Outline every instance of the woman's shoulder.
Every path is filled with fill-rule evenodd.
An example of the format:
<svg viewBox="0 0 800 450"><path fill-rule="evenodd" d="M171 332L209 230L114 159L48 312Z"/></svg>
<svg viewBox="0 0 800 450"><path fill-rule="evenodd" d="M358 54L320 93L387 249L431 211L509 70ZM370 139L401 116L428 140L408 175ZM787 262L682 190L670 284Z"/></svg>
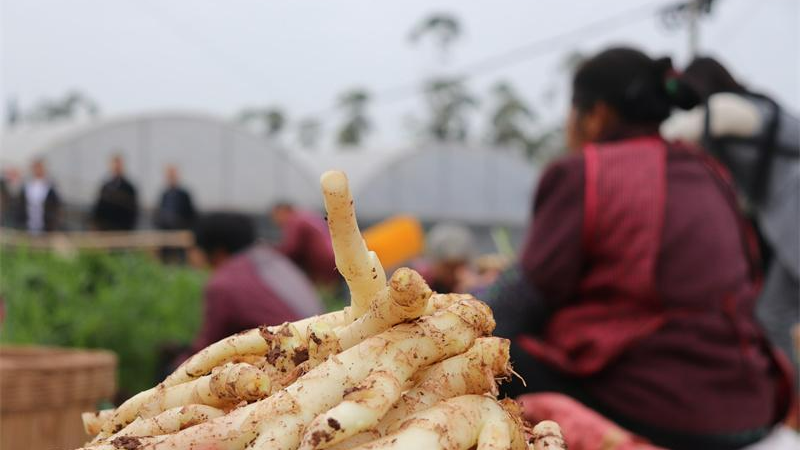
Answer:
<svg viewBox="0 0 800 450"><path fill-rule="evenodd" d="M547 180L558 181L573 178L583 178L585 159L583 153L570 153L554 160L547 165L541 179L543 183Z"/></svg>

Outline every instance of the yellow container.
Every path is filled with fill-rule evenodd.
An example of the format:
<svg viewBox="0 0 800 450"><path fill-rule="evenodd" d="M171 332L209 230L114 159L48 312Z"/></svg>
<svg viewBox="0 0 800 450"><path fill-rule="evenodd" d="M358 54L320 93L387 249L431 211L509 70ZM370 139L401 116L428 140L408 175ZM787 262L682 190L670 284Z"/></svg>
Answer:
<svg viewBox="0 0 800 450"><path fill-rule="evenodd" d="M421 255L424 249L424 232L421 224L416 218L409 216L394 216L369 228L362 233L369 249L376 252L382 264L386 268L396 267L409 261Z"/></svg>

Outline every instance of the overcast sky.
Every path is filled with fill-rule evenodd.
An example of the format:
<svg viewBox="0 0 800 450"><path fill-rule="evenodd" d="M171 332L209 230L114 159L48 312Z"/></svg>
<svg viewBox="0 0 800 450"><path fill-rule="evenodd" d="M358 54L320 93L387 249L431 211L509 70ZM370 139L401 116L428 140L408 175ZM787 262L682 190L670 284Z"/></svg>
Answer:
<svg viewBox="0 0 800 450"><path fill-rule="evenodd" d="M244 106L281 105L293 119L318 114L329 130L336 125L337 115L329 112L337 94L349 87L363 86L378 94L399 86L406 86L441 70L453 73L475 61L586 26L590 23L653 4L671 4L675 0L381 0L2 0L2 85L4 98L15 98L24 111L41 98L59 96L73 87L86 92L100 104L105 115L163 110L196 110L229 118ZM701 49L720 57L747 85L773 95L796 112L800 107L799 0L718 0L713 17L702 22ZM686 63L686 30L667 30L653 14L639 14L637 20L585 32L578 38L548 44L545 51L525 53L469 79L469 87L484 99L483 108L489 108L488 89L496 80L509 80L538 109L541 120L557 120L563 112L565 74L559 70L559 62L570 49L589 53L608 45L622 43L638 46L654 56L673 55L677 63ZM369 144L380 147L401 146L408 140L408 124L424 119L424 106L417 96L393 92L378 98L370 111L377 128ZM408 41L409 30L422 16L435 11L450 11L460 17L465 33L443 68L431 45L411 46ZM545 93L557 86L562 95L548 104Z"/></svg>

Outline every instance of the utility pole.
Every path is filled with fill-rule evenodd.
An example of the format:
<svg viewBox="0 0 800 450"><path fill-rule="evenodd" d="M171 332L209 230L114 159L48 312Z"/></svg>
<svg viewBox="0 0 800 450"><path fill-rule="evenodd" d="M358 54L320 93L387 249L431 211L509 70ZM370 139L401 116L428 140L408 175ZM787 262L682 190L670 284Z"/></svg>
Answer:
<svg viewBox="0 0 800 450"><path fill-rule="evenodd" d="M663 23L668 29L678 29L685 26L688 31L688 56L690 60L697 56L699 51L700 29L700 21L703 15L710 15L714 0L681 0L681 1L663 8L660 15Z"/></svg>
<svg viewBox="0 0 800 450"><path fill-rule="evenodd" d="M701 4L702 0L690 0L688 4L687 24L688 32L688 54L689 60L693 60L697 55L699 47L699 23L701 12Z"/></svg>

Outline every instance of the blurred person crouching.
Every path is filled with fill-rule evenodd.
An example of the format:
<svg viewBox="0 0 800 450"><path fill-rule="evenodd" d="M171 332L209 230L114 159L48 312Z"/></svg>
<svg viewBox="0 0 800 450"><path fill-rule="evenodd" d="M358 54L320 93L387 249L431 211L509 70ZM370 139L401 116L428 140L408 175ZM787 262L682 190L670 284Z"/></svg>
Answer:
<svg viewBox="0 0 800 450"><path fill-rule="evenodd" d="M195 240L203 264L211 269L211 276L204 289L204 302L202 326L190 349L175 361L175 366L196 352L221 339L244 330L294 321L322 313L323 306L308 278L288 259L267 245L256 243L254 226L247 216L235 213L217 212L201 216L194 227Z"/></svg>
<svg viewBox="0 0 800 450"><path fill-rule="evenodd" d="M440 223L432 227L426 236L424 259L413 264L414 268L421 274L434 292L442 293L463 292L468 291L467 280L474 280L470 265L475 252L475 240L472 232L465 226L455 223Z"/></svg>
<svg viewBox="0 0 800 450"><path fill-rule="evenodd" d="M335 258L332 243L326 222L321 215L312 211L302 210L287 202L279 202L272 207L270 213L272 221L281 229L281 241L275 245L275 249L291 260L317 285L329 288L338 289L343 280L336 269Z"/></svg>

